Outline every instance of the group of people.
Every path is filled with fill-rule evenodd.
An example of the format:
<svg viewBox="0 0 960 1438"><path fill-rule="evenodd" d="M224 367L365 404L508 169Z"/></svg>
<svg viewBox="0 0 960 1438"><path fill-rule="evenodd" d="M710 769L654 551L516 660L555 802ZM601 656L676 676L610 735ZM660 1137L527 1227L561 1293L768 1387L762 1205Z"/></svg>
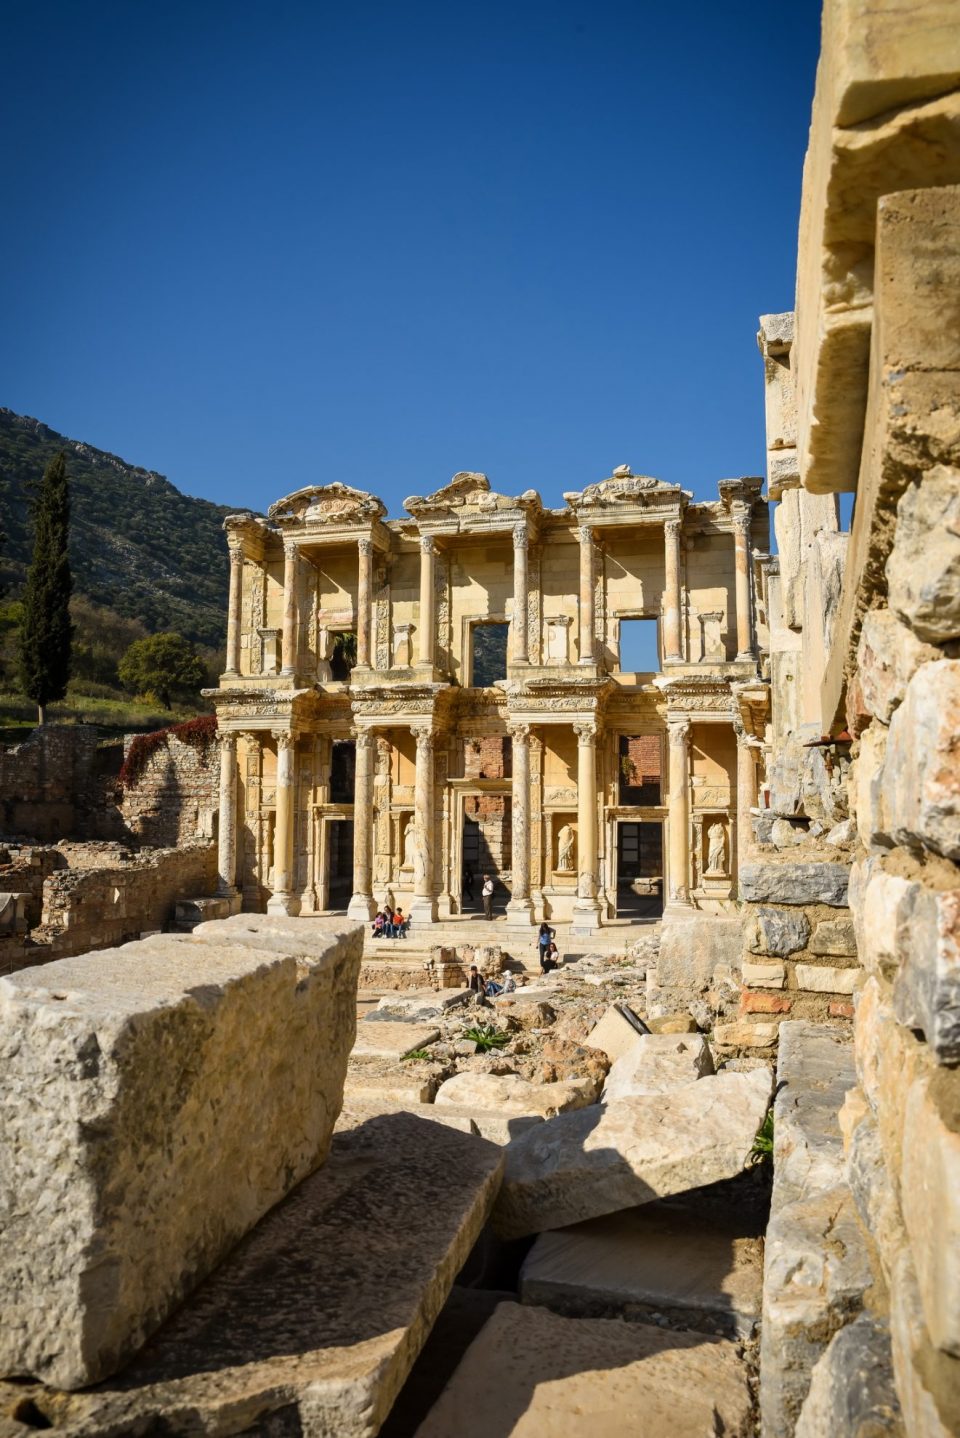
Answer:
<svg viewBox="0 0 960 1438"><path fill-rule="evenodd" d="M502 994L509 994L516 991L516 980L512 972L506 972L501 977L502 982L492 978L488 978L479 971L477 966L473 965L470 970L469 989L476 994L489 998L497 997Z"/></svg>
<svg viewBox="0 0 960 1438"><path fill-rule="evenodd" d="M546 974L560 966L560 957L555 940L555 931L545 921L540 924L536 942L538 949L541 974Z"/></svg>
<svg viewBox="0 0 960 1438"><path fill-rule="evenodd" d="M398 907L395 911L387 907L377 913L372 922L372 933L375 938L393 938L406 937L410 921L408 917L403 915L402 909Z"/></svg>

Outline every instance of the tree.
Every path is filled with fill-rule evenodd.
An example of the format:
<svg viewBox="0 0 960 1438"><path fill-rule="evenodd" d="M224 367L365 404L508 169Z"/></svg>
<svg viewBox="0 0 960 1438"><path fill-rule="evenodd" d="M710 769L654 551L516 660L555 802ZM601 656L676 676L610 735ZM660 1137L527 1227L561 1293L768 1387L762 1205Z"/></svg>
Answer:
<svg viewBox="0 0 960 1438"><path fill-rule="evenodd" d="M72 631L69 608L72 584L68 553L70 502L65 456L61 451L48 465L32 501L33 550L23 595L23 612L19 648L19 675L24 692L38 705L39 724L45 723L47 705L64 697L70 676Z"/></svg>
<svg viewBox="0 0 960 1438"><path fill-rule="evenodd" d="M188 640L176 632L164 632L136 640L126 651L117 667L121 684L140 696L154 695L169 710L173 696L186 700L196 699L206 678L203 662Z"/></svg>

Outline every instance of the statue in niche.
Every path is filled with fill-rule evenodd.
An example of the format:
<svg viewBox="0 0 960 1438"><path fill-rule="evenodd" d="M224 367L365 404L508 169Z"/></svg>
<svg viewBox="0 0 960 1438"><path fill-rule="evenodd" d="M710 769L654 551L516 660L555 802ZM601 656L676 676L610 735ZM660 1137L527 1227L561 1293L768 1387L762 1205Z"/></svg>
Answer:
<svg viewBox="0 0 960 1438"><path fill-rule="evenodd" d="M415 866L417 847L417 836L414 819L410 818L406 823L403 834L403 857L402 868L406 870L412 870Z"/></svg>
<svg viewBox="0 0 960 1438"><path fill-rule="evenodd" d="M574 872L574 857L575 837L574 832L569 824L565 824L561 829L558 836L558 851L557 872Z"/></svg>
<svg viewBox="0 0 960 1438"><path fill-rule="evenodd" d="M718 876L725 876L727 872L726 861L726 833L725 826L718 820L710 826L707 832L708 850L708 857L706 875L711 877Z"/></svg>

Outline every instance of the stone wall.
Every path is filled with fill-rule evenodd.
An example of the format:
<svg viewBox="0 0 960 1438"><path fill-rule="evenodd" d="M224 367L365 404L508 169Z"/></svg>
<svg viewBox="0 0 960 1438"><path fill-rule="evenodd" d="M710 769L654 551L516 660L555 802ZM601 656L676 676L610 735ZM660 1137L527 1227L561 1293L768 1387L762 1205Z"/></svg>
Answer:
<svg viewBox="0 0 960 1438"><path fill-rule="evenodd" d="M142 843L159 846L173 846L214 836L219 801L218 794L219 773L216 748L214 744L196 745L182 742L174 733L168 733L164 742L154 749L135 781L124 786L121 803L122 818L131 837ZM135 736L127 736L124 753L128 752Z"/></svg>
<svg viewBox="0 0 960 1438"><path fill-rule="evenodd" d="M66 834L79 839L121 838L123 826L112 800L121 759L119 746L101 745L95 726L40 725L23 743L0 751L0 831L11 837L22 836L41 842L55 842Z"/></svg>

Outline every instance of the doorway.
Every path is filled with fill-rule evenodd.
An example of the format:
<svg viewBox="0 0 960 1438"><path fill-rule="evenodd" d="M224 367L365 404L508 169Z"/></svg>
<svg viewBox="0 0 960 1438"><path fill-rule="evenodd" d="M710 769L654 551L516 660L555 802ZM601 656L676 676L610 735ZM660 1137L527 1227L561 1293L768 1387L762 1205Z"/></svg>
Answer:
<svg viewBox="0 0 960 1438"><path fill-rule="evenodd" d="M328 851L329 877L327 907L332 910L347 909L353 890L353 836L354 824L352 819L337 819L328 824Z"/></svg>
<svg viewBox="0 0 960 1438"><path fill-rule="evenodd" d="M663 825L657 821L617 821L617 916L638 919L658 919L663 913Z"/></svg>

